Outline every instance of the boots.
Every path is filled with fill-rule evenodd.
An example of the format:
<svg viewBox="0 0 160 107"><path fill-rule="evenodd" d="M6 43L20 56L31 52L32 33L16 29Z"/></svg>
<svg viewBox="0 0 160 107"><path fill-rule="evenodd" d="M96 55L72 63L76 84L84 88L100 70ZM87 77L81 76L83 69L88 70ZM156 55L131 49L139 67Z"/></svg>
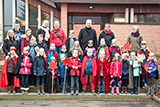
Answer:
<svg viewBox="0 0 160 107"><path fill-rule="evenodd" d="M123 87L125 88L125 94L129 93L127 91L127 87Z"/></svg>
<svg viewBox="0 0 160 107"><path fill-rule="evenodd" d="M44 89L44 85L43 83L41 88L42 94L45 94Z"/></svg>
<svg viewBox="0 0 160 107"><path fill-rule="evenodd" d="M16 93L15 88L14 86L13 88L13 94L15 94Z"/></svg>
<svg viewBox="0 0 160 107"><path fill-rule="evenodd" d="M113 96L114 92L114 87L112 87L111 89L111 93Z"/></svg>
<svg viewBox="0 0 160 107"><path fill-rule="evenodd" d="M8 89L8 94L12 93L11 92L11 86L9 86Z"/></svg>
<svg viewBox="0 0 160 107"><path fill-rule="evenodd" d="M125 87L121 87L121 94L125 93L124 92Z"/></svg>
<svg viewBox="0 0 160 107"><path fill-rule="evenodd" d="M119 95L119 87L116 87L116 94Z"/></svg>
<svg viewBox="0 0 160 107"><path fill-rule="evenodd" d="M37 86L37 94L40 95L40 84L37 84L36 88Z"/></svg>

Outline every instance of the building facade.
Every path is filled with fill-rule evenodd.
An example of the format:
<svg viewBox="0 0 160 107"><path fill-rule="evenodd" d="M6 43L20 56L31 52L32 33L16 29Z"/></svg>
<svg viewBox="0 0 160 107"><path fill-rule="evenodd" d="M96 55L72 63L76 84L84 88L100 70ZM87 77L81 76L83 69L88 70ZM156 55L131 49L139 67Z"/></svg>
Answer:
<svg viewBox="0 0 160 107"><path fill-rule="evenodd" d="M72 29L75 31L75 36L78 37L80 29L84 27L86 19L93 19L93 25L92 27L96 30L97 34L97 39L101 31L104 27L105 22L111 24L111 28L115 35L118 41L118 45L121 46L127 41L127 37L131 33L133 25L138 25L140 29L140 33L147 42L149 49L155 53L160 55L160 0L103 0L1 0L0 11L0 18L3 20L0 20L0 25L4 32L0 32L5 36L7 30L13 27L13 23L17 20L21 23L23 29L31 28L33 31L33 35L41 24L43 20L48 19L50 22L50 29L53 29L53 20L60 20L61 26L64 30L67 35L69 30ZM1 42L3 39L1 37Z"/></svg>

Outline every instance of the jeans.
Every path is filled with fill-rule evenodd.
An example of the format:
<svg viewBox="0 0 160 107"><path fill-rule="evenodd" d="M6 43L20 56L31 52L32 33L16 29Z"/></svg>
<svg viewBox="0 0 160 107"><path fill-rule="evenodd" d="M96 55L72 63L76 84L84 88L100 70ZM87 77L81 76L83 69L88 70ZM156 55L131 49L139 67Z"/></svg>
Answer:
<svg viewBox="0 0 160 107"><path fill-rule="evenodd" d="M79 92L79 76L78 76L74 75L76 76L71 76L71 91L75 91L75 88L77 92L78 90ZM75 87L76 84L76 88Z"/></svg>
<svg viewBox="0 0 160 107"><path fill-rule="evenodd" d="M65 89L69 88L68 87L68 77L66 77L65 85ZM61 78L61 87L63 90L64 79L65 78Z"/></svg>
<svg viewBox="0 0 160 107"><path fill-rule="evenodd" d="M116 87L119 87L118 85L119 79L119 77L113 77L114 81L115 80L112 84L112 86L113 88L116 81Z"/></svg>
<svg viewBox="0 0 160 107"><path fill-rule="evenodd" d="M131 92L137 92L138 84L138 78L140 77L133 77L133 83L134 89L131 89Z"/></svg>
<svg viewBox="0 0 160 107"><path fill-rule="evenodd" d="M29 86L29 75L25 75L21 74L21 87L28 88ZM25 85L24 86L24 84L25 84Z"/></svg>
<svg viewBox="0 0 160 107"><path fill-rule="evenodd" d="M99 80L98 89L99 93L101 90L101 82L102 84L102 91L105 92L104 81L104 80L103 76L100 76Z"/></svg>
<svg viewBox="0 0 160 107"><path fill-rule="evenodd" d="M58 53L61 52L61 46L56 46L56 50Z"/></svg>
<svg viewBox="0 0 160 107"><path fill-rule="evenodd" d="M40 80L42 85L43 83L44 85L45 77L44 76L36 76L36 84L40 84Z"/></svg>

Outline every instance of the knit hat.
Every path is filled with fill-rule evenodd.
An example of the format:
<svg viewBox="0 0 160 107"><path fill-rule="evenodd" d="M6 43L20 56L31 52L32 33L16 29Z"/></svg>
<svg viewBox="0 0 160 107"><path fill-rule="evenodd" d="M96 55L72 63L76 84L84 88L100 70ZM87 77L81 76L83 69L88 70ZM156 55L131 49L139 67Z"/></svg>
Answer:
<svg viewBox="0 0 160 107"><path fill-rule="evenodd" d="M117 39L112 39L112 43L116 43L117 41Z"/></svg>
<svg viewBox="0 0 160 107"><path fill-rule="evenodd" d="M136 55L135 52L131 52L131 56L135 56Z"/></svg>
<svg viewBox="0 0 160 107"><path fill-rule="evenodd" d="M146 41L141 41L141 44L146 44Z"/></svg>
<svg viewBox="0 0 160 107"><path fill-rule="evenodd" d="M115 53L114 56L120 56L120 54L119 53Z"/></svg>
<svg viewBox="0 0 160 107"><path fill-rule="evenodd" d="M153 57L154 55L155 54L151 52L149 55L149 57Z"/></svg>
<svg viewBox="0 0 160 107"><path fill-rule="evenodd" d="M11 47L10 49L10 53L13 49L13 51L16 51L16 48L15 47Z"/></svg>

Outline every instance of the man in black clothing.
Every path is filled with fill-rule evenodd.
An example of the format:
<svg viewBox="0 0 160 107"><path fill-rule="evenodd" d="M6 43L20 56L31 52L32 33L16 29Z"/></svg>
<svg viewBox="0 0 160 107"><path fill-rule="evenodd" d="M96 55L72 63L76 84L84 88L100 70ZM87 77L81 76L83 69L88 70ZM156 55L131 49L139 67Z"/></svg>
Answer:
<svg viewBox="0 0 160 107"><path fill-rule="evenodd" d="M93 40L93 45L97 50L97 37L96 32L92 27L91 29L92 21L91 19L87 19L86 22L86 27L81 29L79 35L78 40L83 51L84 51L87 46L89 40Z"/></svg>
<svg viewBox="0 0 160 107"><path fill-rule="evenodd" d="M39 34L42 34L44 39L43 39L46 44L49 50L49 40L50 34L49 25L49 21L48 20L44 20L44 21L41 27L37 30L36 35L36 39L37 39Z"/></svg>

